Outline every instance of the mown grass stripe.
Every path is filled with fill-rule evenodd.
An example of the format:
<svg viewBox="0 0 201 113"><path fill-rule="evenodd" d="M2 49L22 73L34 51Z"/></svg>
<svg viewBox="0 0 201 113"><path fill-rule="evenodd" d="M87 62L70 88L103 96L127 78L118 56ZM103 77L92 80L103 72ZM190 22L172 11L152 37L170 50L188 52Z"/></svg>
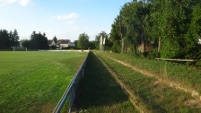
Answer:
<svg viewBox="0 0 201 113"><path fill-rule="evenodd" d="M62 95L66 87L70 82L72 80L73 76L86 56L87 53L77 52L0 52L0 101L0 113L25 113L29 112L34 113L44 112L44 113L48 112L52 112L57 103Z"/></svg>

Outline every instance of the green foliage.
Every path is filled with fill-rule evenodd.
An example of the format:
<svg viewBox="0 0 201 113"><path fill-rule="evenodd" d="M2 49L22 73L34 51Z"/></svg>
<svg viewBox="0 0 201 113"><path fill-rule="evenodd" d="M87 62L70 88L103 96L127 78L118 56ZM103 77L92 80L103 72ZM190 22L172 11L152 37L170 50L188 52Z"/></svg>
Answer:
<svg viewBox="0 0 201 113"><path fill-rule="evenodd" d="M165 9L161 15L167 19L165 21L163 20L165 24L164 23L165 28L165 32L161 33L162 37L162 48L161 53L162 57L175 58L186 58L187 55L193 53L189 53L190 50L195 49L196 46L198 41L198 37L192 36L192 33L190 33L190 25L194 17L192 14L193 10L192 5L193 7L194 3L195 2L187 0L184 0L180 1L166 1L164 7ZM198 28L193 28L196 29Z"/></svg>
<svg viewBox="0 0 201 113"><path fill-rule="evenodd" d="M31 49L48 49L48 40L45 33L41 34L40 32L38 33L37 34L34 30L33 33L31 35L30 45Z"/></svg>
<svg viewBox="0 0 201 113"><path fill-rule="evenodd" d="M57 43L57 38L56 35L53 39L54 42Z"/></svg>
<svg viewBox="0 0 201 113"><path fill-rule="evenodd" d="M112 45L111 50L114 52L120 52L121 44L120 46L120 41L121 39L119 33L119 28L118 19L117 17L112 25L112 27L109 39L110 41L111 43L112 41Z"/></svg>
<svg viewBox="0 0 201 113"><path fill-rule="evenodd" d="M198 0L183 0L179 1L175 0L150 0L152 1L146 0L148 1L131 2L124 4L121 9L119 14L112 25L112 31L111 29L110 39L113 44L112 49L113 51L120 52L122 48L126 48L123 50L130 50L129 55L131 51L133 54L138 54L139 47L141 47L140 53L144 53L147 52L146 45L152 44L153 42L157 45L153 47L157 50L156 54L160 54L161 57L170 58L193 58L197 59L201 58L200 55L194 55L195 53L199 53L198 43L198 39L200 39L201 33L201 2ZM121 42L124 41L124 43Z"/></svg>
<svg viewBox="0 0 201 113"><path fill-rule="evenodd" d="M0 49L9 49L10 48L19 46L19 41L18 43L19 38L18 33L16 29L12 32L13 31L8 32L8 31L4 29L5 30L0 30Z"/></svg>
<svg viewBox="0 0 201 113"><path fill-rule="evenodd" d="M96 48L95 43L96 45L95 41L89 41L88 45L88 49L95 49Z"/></svg>
<svg viewBox="0 0 201 113"><path fill-rule="evenodd" d="M78 48L83 49L88 49L89 45L88 47L89 41L89 36L85 33L83 33L79 35L78 43L77 44Z"/></svg>
<svg viewBox="0 0 201 113"><path fill-rule="evenodd" d="M30 41L26 39L25 40L21 40L22 46L28 48L30 48Z"/></svg>

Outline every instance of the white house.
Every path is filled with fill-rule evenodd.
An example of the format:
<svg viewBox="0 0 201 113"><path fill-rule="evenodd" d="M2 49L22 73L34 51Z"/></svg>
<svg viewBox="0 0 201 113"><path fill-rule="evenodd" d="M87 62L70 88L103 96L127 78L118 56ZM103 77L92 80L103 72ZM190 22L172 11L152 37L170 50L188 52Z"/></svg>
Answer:
<svg viewBox="0 0 201 113"><path fill-rule="evenodd" d="M66 48L70 47L71 43L71 41L69 40L65 40L61 39L63 40L58 40L57 45L58 43L59 48L62 48L60 49L65 48Z"/></svg>
<svg viewBox="0 0 201 113"><path fill-rule="evenodd" d="M56 48L57 44L54 40L48 40L48 43L49 47L55 46Z"/></svg>
<svg viewBox="0 0 201 113"><path fill-rule="evenodd" d="M66 48L71 47L72 44L70 40L66 39L68 40L62 39L61 40L57 40L57 44L54 40L48 40L48 43L49 47L53 47L54 45L54 47L62 49L62 48Z"/></svg>

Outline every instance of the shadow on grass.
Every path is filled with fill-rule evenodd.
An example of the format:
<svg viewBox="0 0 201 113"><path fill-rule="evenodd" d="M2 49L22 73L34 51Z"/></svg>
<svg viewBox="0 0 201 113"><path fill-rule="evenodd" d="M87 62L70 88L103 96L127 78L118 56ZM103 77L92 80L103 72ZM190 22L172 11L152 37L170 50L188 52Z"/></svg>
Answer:
<svg viewBox="0 0 201 113"><path fill-rule="evenodd" d="M115 104L124 102L129 100L127 95L123 92L121 88L113 78L111 77L109 72L108 71L97 57L91 52L89 55L89 57L85 70L84 76L81 81L79 85L79 96L77 104L77 107L81 109L86 109L93 106L93 107L106 106L111 106Z"/></svg>

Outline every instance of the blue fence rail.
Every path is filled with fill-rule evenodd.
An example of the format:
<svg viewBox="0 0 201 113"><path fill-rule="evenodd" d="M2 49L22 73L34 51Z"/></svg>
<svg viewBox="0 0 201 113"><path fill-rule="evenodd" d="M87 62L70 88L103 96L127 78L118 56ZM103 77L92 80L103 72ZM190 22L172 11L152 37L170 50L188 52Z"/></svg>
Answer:
<svg viewBox="0 0 201 113"><path fill-rule="evenodd" d="M76 97L77 97L78 83L79 85L80 80L84 74L84 70L86 65L89 53L88 53L84 61L81 65L79 69L77 71L73 79L66 89L63 95L55 108L53 112L54 113L60 113L60 112L64 105L67 99L69 98L69 113L71 112L72 108L74 102Z"/></svg>

